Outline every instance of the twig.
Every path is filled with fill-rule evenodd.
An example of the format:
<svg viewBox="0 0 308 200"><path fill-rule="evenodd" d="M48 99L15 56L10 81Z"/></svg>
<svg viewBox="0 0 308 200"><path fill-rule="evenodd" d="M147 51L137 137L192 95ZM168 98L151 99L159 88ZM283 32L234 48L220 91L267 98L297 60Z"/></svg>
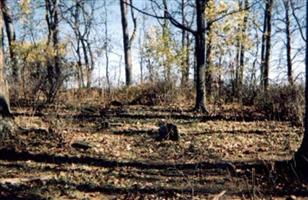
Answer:
<svg viewBox="0 0 308 200"><path fill-rule="evenodd" d="M216 195L215 196L212 200L219 200L226 192L226 190L223 190L223 191Z"/></svg>

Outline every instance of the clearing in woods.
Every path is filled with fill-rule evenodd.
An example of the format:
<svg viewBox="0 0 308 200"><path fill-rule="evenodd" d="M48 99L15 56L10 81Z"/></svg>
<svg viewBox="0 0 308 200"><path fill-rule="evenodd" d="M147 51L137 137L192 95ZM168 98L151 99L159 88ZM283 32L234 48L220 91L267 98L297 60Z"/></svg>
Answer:
<svg viewBox="0 0 308 200"><path fill-rule="evenodd" d="M280 167L285 161L289 160L298 147L302 138L303 131L301 127L294 127L288 122L270 121L260 113L255 112L250 108L237 108L233 106L226 106L209 116L198 115L185 109L178 109L173 107L119 106L111 106L105 109L95 105L76 108L68 106L50 106L38 112L31 112L30 107L13 107L17 114L15 118L16 126L21 127L7 138L1 141L0 160L0 199L155 199L160 198L183 199L254 199L271 197L281 199L294 195L300 198L308 195L307 185L300 184L294 176L289 176L288 170ZM158 125L162 118L177 125L181 136L179 141L156 141Z"/></svg>

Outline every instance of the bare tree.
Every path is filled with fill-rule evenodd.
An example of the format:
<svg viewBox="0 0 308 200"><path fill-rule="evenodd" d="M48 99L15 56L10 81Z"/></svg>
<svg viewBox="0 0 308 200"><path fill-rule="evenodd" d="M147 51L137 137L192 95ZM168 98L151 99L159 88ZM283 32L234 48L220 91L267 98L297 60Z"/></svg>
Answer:
<svg viewBox="0 0 308 200"><path fill-rule="evenodd" d="M121 16L122 25L123 35L123 43L125 62L125 69L126 75L125 73L126 81L126 85L128 86L132 84L132 60L131 49L132 43L134 39L136 34L137 24L136 22L137 20L134 15L133 9L131 9L131 13L132 19L134 26L134 28L131 36L129 36L128 23L127 14L128 16L128 1L130 5L134 5L133 4L132 0L124 0L120 0Z"/></svg>
<svg viewBox="0 0 308 200"><path fill-rule="evenodd" d="M92 83L92 73L94 69L94 63L93 52L91 42L91 33L94 27L94 18L96 7L96 1L76 0L71 6L70 1L62 3L63 10L61 13L63 18L70 27L74 33L74 37L72 42L77 58L77 63L76 67L77 67L76 71L79 87L85 87L90 88Z"/></svg>

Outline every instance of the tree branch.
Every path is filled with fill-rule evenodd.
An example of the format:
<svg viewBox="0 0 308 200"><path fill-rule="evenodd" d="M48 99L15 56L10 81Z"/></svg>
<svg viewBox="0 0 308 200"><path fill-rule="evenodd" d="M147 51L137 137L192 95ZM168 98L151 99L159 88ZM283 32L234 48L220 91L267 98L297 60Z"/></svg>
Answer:
<svg viewBox="0 0 308 200"><path fill-rule="evenodd" d="M208 24L211 24L216 22L230 15L231 15L241 12L250 10L253 6L257 4L257 2L255 2L255 3L251 5L244 8L236 9L238 10L233 10L229 12L224 13L220 16L212 20L208 21Z"/></svg>
<svg viewBox="0 0 308 200"><path fill-rule="evenodd" d="M301 36L304 41L306 41L306 39L303 32L303 29L295 12L295 9L292 1L290 1L290 3L292 11L292 15L294 18L299 28L299 31Z"/></svg>
<svg viewBox="0 0 308 200"><path fill-rule="evenodd" d="M131 15L134 27L133 30L132 34L129 40L130 40L130 45L134 39L136 35L137 25L137 21L136 23L137 19L134 14L134 10L131 6ZM133 1L132 3L133 0L130 0L130 4L133 5Z"/></svg>
<svg viewBox="0 0 308 200"><path fill-rule="evenodd" d="M178 28L183 29L193 34L194 34L197 32L193 30L188 27L187 27L180 23L175 19L171 16L167 8L166 12L167 10L166 14L168 15L164 16L160 16L153 14L149 13L138 8L130 3L125 2L125 4L129 5L132 8L141 13L145 15L159 19L168 19L172 24ZM160 8L161 7L157 5L157 3L156 2L155 4Z"/></svg>

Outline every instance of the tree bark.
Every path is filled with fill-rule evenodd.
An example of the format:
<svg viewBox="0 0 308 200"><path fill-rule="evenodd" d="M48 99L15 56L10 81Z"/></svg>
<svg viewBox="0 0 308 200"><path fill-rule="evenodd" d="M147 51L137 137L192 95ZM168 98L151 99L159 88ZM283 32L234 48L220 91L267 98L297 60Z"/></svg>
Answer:
<svg viewBox="0 0 308 200"><path fill-rule="evenodd" d="M264 24L262 41L261 60L261 82L265 95L267 92L269 80L269 65L271 46L271 22L272 14L273 0L266 0L266 6L264 16Z"/></svg>
<svg viewBox="0 0 308 200"><path fill-rule="evenodd" d="M140 57L139 63L140 67L140 81L141 85L143 82L143 78L144 80L143 76L144 60L144 52L142 44L142 40L141 31L140 32L139 38L138 40L140 51L139 53Z"/></svg>
<svg viewBox="0 0 308 200"><path fill-rule="evenodd" d="M185 80L185 81L187 84L189 80L190 68L190 54L191 42L190 33L188 32L186 32L186 55L185 59L186 65L185 63L186 68L184 76Z"/></svg>
<svg viewBox="0 0 308 200"><path fill-rule="evenodd" d="M6 30L8 40L11 63L12 71L13 83L14 81L13 93L14 97L18 99L19 97L19 88L21 81L20 70L18 66L16 57L15 52L15 47L14 47L16 39L15 32L11 10L8 6L7 4L7 0L1 0L2 5L1 10L2 10L3 18Z"/></svg>
<svg viewBox="0 0 308 200"><path fill-rule="evenodd" d="M195 33L195 41L196 63L196 95L195 110L201 112L207 112L207 110L205 106L205 69L206 65L205 60L205 11L207 0L196 0L196 12L197 30Z"/></svg>
<svg viewBox="0 0 308 200"><path fill-rule="evenodd" d="M109 72L109 41L108 24L108 14L106 0L104 2L104 3L105 21L104 19L105 36L105 43L104 48L105 46L105 52L106 74L107 88L107 92L110 93L111 87Z"/></svg>
<svg viewBox="0 0 308 200"><path fill-rule="evenodd" d="M126 86L130 86L132 83L132 61L131 48L132 42L134 38L136 29L136 18L133 17L134 26L134 30L132 35L133 36L129 37L128 23L127 17L128 13L128 0L120 0L121 16L122 27L123 35L123 46L124 50L125 68ZM132 1L130 1L130 4L132 4ZM130 11L133 12L133 10Z"/></svg>
<svg viewBox="0 0 308 200"><path fill-rule="evenodd" d="M6 82L4 74L4 56L3 41L3 37L4 19L4 15L2 11L0 14L0 107L2 108L1 113L3 117L11 116L10 109L9 97L8 88L7 82ZM0 6L3 10L3 7L4 5L2 1L0 1Z"/></svg>
<svg viewBox="0 0 308 200"><path fill-rule="evenodd" d="M210 98L212 94L212 84L213 80L212 71L213 73L212 66L212 30L211 24L208 24L207 26L207 30L206 37L207 35L206 50L206 74L205 72L206 80L206 89L207 97Z"/></svg>
<svg viewBox="0 0 308 200"><path fill-rule="evenodd" d="M79 88L84 88L85 84L84 85L84 80L82 66L82 61L80 45L80 34L79 30L80 20L79 16L80 4L80 0L76 0L75 11L75 12L73 15L74 19L73 24L74 24L74 28L73 29L76 36L77 41L75 42L77 43L76 52L78 58L77 65L77 72L78 84Z"/></svg>
<svg viewBox="0 0 308 200"><path fill-rule="evenodd" d="M285 14L286 36L286 47L287 65L287 73L288 81L290 85L293 85L292 65L291 50L291 39L290 22L290 17L289 13L290 5L290 0L284 0Z"/></svg>
<svg viewBox="0 0 308 200"><path fill-rule="evenodd" d="M165 19L163 20L162 29L162 38L164 49L168 51L170 47L169 39L170 39L169 25L167 17L167 9L165 6L164 11L164 15ZM165 80L167 83L171 83L171 66L168 59L168 57L167 55L162 57L163 61L164 72ZM164 5L166 5L165 3Z"/></svg>
<svg viewBox="0 0 308 200"><path fill-rule="evenodd" d="M304 136L300 147L298 150L295 155L296 160L300 161L304 161L300 164L306 164L306 167L308 164L307 165L308 153L308 30L306 27L306 35L305 46L306 44L305 53L305 80L306 78L305 85L305 108L304 127ZM306 24L308 24L308 1L306 1ZM307 168L306 169L303 170L307 170Z"/></svg>
<svg viewBox="0 0 308 200"><path fill-rule="evenodd" d="M47 45L52 45L53 49L55 52L54 59L53 57L53 62L49 62L48 65L47 69L49 85L49 93L47 99L48 103L53 101L60 86L61 78L60 58L59 49L59 9L58 4L59 4L58 0L45 0L46 12L46 20L48 28L48 38Z"/></svg>
<svg viewBox="0 0 308 200"><path fill-rule="evenodd" d="M5 86L4 73L4 58L3 41L3 15L4 14L0 13L0 91L2 94L5 90ZM0 1L1 7L3 7L3 5L2 1Z"/></svg>
<svg viewBox="0 0 308 200"><path fill-rule="evenodd" d="M83 52L84 62L84 63L86 67L86 88L90 88L91 86L91 74L92 72L91 67L89 62L88 51L87 45L85 40L83 39L81 39L81 44Z"/></svg>
<svg viewBox="0 0 308 200"><path fill-rule="evenodd" d="M239 39L238 44L237 66L236 73L236 88L235 95L239 103L240 102L241 103L242 102L243 84L244 73L245 57L245 37L247 27L248 17L248 13L246 13L244 15L242 27L240 27L241 38ZM247 11L245 12L248 12L248 7L249 5L248 0L245 0L244 3L244 7L243 9Z"/></svg>
<svg viewBox="0 0 308 200"><path fill-rule="evenodd" d="M181 77L181 86L183 87L187 86L188 81L189 77L189 39L189 35L187 31L183 29L182 32L182 51L184 51L183 53L181 71L182 72ZM186 26L185 8L185 6L186 0L181 0L181 8L182 20L182 24Z"/></svg>

